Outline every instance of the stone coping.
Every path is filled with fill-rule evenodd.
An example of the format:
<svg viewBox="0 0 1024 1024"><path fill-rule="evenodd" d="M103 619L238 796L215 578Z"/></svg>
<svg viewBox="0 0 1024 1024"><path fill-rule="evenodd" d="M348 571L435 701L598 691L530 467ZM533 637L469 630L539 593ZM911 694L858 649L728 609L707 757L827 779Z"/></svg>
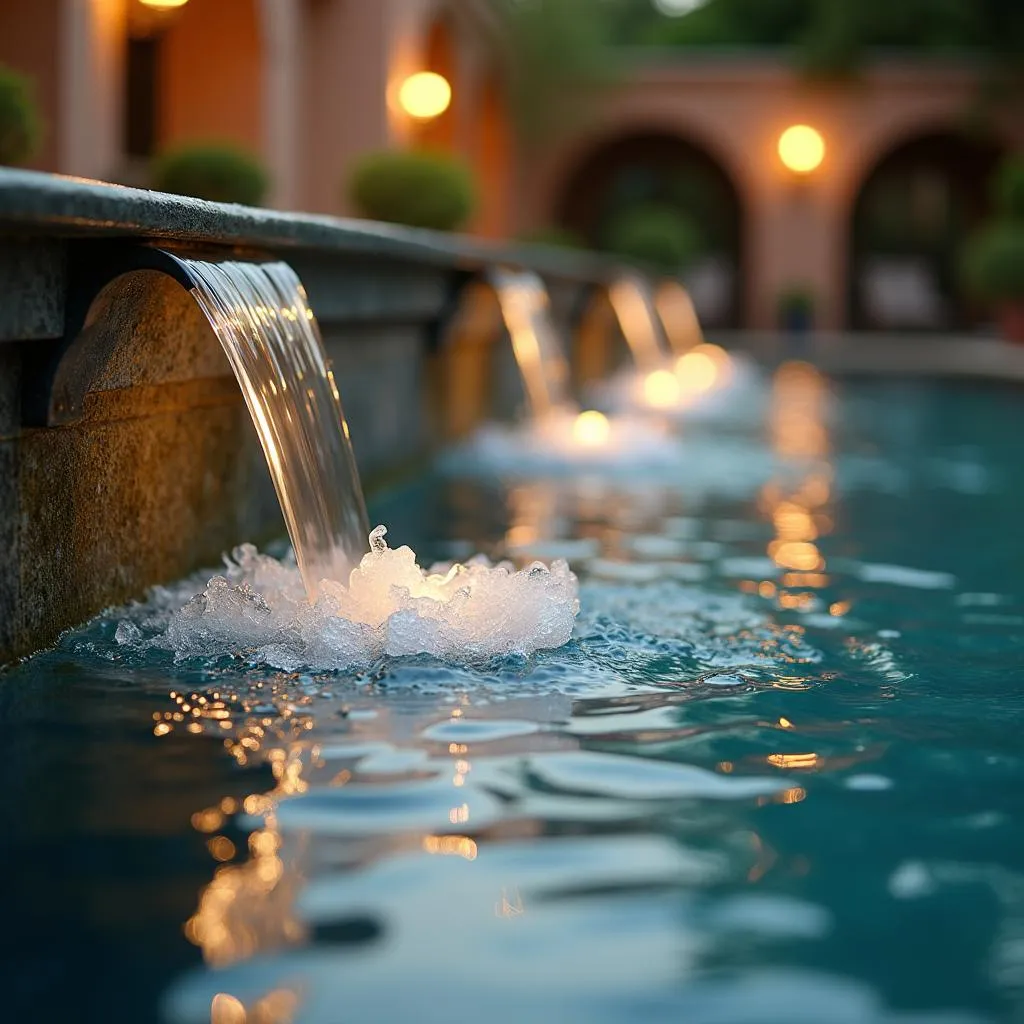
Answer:
<svg viewBox="0 0 1024 1024"><path fill-rule="evenodd" d="M951 377L1024 382L1024 345L1015 344L990 335L863 332L812 333L805 335L749 331L708 331L708 338L728 348L747 352L766 361L804 358L830 374L927 377Z"/></svg>
<svg viewBox="0 0 1024 1024"><path fill-rule="evenodd" d="M303 249L349 257L386 260L472 270L499 263L530 269L552 278L583 282L605 282L623 271L622 264L590 253L566 252L543 246L501 244L459 235L336 217L218 203L85 179L25 170L0 168L0 234L29 234L33 236L152 239L198 246L237 246L274 251Z"/></svg>

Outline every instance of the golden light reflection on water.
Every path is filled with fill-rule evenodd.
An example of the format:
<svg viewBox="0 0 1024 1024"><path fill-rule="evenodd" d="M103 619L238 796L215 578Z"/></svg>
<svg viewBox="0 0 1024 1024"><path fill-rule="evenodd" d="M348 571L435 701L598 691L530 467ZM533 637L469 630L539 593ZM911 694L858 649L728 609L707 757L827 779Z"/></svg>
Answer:
<svg viewBox="0 0 1024 1024"><path fill-rule="evenodd" d="M217 993L211 1001L210 1014L211 1024L291 1024L299 1007L300 999L298 993L290 989L282 989L272 990L248 1007L236 997L228 993Z"/></svg>
<svg viewBox="0 0 1024 1024"><path fill-rule="evenodd" d="M245 713L245 702L222 694L171 694L182 714L211 720L205 725L228 723L234 731L224 746L242 765L258 752L270 767L276 785L269 792L249 794L241 800L227 796L216 805L196 811L191 817L192 828L205 835L208 852L217 865L211 880L200 892L196 910L183 927L187 939L201 949L205 961L213 967L221 967L266 951L304 941L306 930L294 911L295 897L304 882L297 857L285 858L283 839L276 826L275 811L280 800L309 790L305 774L307 767L321 765L318 746L303 739L311 721L298 705L301 697L274 708L273 715ZM298 1004L296 995L278 992L243 1010L247 1022L287 1021ZM240 811L259 822L240 843L226 834L230 817ZM226 996L217 1009L226 1021L239 1009Z"/></svg>
<svg viewBox="0 0 1024 1024"><path fill-rule="evenodd" d="M788 754L776 753L768 755L766 759L769 765L790 770L807 770L815 768L819 761L819 755L813 752Z"/></svg>
<svg viewBox="0 0 1024 1024"><path fill-rule="evenodd" d="M773 378L769 430L773 448L787 468L762 488L758 505L773 525L774 534L765 551L779 569L784 570L779 585L770 591L765 580L756 587L761 596L774 598L779 607L799 611L810 611L819 605L813 592L831 584L826 562L817 542L834 529L835 518L832 510L834 470L830 458L828 426L830 395L825 378L815 367L798 361L781 364Z"/></svg>
<svg viewBox="0 0 1024 1024"><path fill-rule="evenodd" d="M457 835L451 835L439 836L429 835L423 838L422 849L429 854L445 856L458 856L470 861L475 860L478 853L478 847L476 842L468 837Z"/></svg>

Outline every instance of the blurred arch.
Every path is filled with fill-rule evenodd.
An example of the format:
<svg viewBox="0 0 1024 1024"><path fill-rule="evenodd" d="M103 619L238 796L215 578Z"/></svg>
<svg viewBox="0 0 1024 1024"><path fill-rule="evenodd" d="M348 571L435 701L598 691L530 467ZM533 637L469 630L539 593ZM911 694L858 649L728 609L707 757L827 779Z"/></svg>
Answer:
<svg viewBox="0 0 1024 1024"><path fill-rule="evenodd" d="M552 213L554 222L576 233L591 245L601 248L609 225L616 213L634 204L655 203L676 207L695 223L706 253L687 277L703 320L714 327L737 327L742 321L744 282L744 210L739 188L723 161L709 147L682 133L656 127L624 131L595 140L578 154L556 190Z"/></svg>
<svg viewBox="0 0 1024 1024"><path fill-rule="evenodd" d="M964 242L991 213L991 179L1007 147L993 136L969 134L956 128L931 127L895 139L877 152L853 190L849 206L847 297L847 323L857 330L967 329L975 325L981 315L959 283L958 265Z"/></svg>

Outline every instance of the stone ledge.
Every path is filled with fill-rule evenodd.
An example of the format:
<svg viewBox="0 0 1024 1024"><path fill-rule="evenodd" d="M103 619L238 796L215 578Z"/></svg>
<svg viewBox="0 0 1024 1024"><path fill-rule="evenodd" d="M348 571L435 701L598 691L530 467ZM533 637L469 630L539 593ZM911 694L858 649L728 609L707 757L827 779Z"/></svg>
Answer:
<svg viewBox="0 0 1024 1024"><path fill-rule="evenodd" d="M452 234L318 215L291 213L200 200L83 179L20 170L0 169L0 232L67 237L130 237L213 245L242 245L277 251L303 249L376 259L474 269L501 262L533 269L542 274L579 281L607 280L620 268L616 262L590 253L566 253L543 247L504 245Z"/></svg>

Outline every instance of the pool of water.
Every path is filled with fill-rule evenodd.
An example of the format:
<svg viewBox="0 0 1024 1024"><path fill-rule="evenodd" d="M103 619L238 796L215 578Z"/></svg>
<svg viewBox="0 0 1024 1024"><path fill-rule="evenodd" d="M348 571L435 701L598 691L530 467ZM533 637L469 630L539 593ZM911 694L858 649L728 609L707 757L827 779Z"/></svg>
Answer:
<svg viewBox="0 0 1024 1024"><path fill-rule="evenodd" d="M349 674L286 673L248 664L238 653L175 662L168 652L139 653L116 636L123 612L101 618L0 679L4 782L0 790L0 852L5 880L3 1019L159 1022L560 1021L686 1020L687 1024L877 1024L1024 1020L1024 671L1024 547L1020 540L1024 406L1016 389L903 381L830 381L803 364L782 365L742 407L682 423L679 464L652 473L575 479L566 473L505 481L437 474L377 502L370 515L427 559L511 552L520 560L567 556L580 576L581 610L572 642L559 650L458 668L420 657Z"/></svg>

